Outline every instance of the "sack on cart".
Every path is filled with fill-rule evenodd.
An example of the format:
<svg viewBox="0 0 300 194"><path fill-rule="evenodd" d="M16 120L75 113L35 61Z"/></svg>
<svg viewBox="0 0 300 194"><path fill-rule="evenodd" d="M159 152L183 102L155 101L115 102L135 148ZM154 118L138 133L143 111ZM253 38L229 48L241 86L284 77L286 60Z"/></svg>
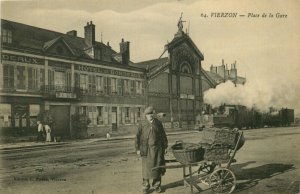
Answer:
<svg viewBox="0 0 300 194"><path fill-rule="evenodd" d="M227 146L220 144L216 144L200 143L199 145L205 150L204 155L204 160L211 161L227 161L229 158L229 153L228 155L229 148Z"/></svg>
<svg viewBox="0 0 300 194"><path fill-rule="evenodd" d="M201 143L213 145L214 144L219 144L225 146L229 147L228 148L233 150L234 149L239 137L239 132L235 130L232 130L228 128L221 128L223 129L215 128L212 128L208 129L204 129L202 133L202 138L200 142L198 143L202 144ZM245 139L243 134L237 147L237 151L238 150L244 145L245 141Z"/></svg>

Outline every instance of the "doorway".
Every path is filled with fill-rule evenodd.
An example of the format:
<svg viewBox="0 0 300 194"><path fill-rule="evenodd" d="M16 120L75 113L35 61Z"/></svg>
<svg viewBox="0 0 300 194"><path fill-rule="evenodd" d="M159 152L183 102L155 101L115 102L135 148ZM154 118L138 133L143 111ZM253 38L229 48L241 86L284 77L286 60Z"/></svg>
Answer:
<svg viewBox="0 0 300 194"><path fill-rule="evenodd" d="M112 130L116 130L117 128L117 107L112 107L111 120L112 126Z"/></svg>
<svg viewBox="0 0 300 194"><path fill-rule="evenodd" d="M53 136L70 137L70 107L65 105L51 105L50 108L50 113L52 116L54 120L54 126L52 126L52 132Z"/></svg>

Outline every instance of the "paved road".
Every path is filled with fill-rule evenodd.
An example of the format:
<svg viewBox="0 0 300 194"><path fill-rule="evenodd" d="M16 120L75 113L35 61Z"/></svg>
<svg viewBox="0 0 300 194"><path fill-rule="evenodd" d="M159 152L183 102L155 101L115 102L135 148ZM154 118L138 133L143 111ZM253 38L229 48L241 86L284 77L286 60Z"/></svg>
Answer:
<svg viewBox="0 0 300 194"><path fill-rule="evenodd" d="M0 152L1 156L2 166L0 170L1 176L1 188L0 193L68 193L72 194L81 193L101 193L105 194L110 193L141 193L140 184L141 180L141 159L135 155L132 138L127 140L95 141L78 142L60 146L10 150L3 150ZM245 136L247 140L245 146L236 154L237 163L233 164L231 168L236 175L238 182L236 193L295 193L296 189L299 189L300 173L299 169L300 165L299 150L300 128L280 128L270 129L260 129L245 131ZM163 179L163 188L165 192L171 194L188 193L189 189L182 186L182 169L169 169ZM169 136L170 145L174 144L175 140L181 139L187 142L198 142L201 137L201 133L186 134ZM200 183L200 187L205 190L200 193L213 193ZM166 156L171 160L172 154L170 153Z"/></svg>

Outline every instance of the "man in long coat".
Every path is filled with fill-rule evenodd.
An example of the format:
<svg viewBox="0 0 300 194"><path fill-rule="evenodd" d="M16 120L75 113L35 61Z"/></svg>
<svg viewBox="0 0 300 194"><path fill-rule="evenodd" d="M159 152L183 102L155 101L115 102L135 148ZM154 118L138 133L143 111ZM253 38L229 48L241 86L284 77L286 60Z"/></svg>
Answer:
<svg viewBox="0 0 300 194"><path fill-rule="evenodd" d="M152 106L145 108L144 114L146 118L146 121L141 122L139 126L137 131L135 145L137 152L142 158L142 165L143 187L143 193L147 193L149 191L150 187L149 179L152 179L152 185L156 192L161 193L161 176L163 176L165 172L165 168L160 168L153 170L152 169L159 166L165 165L165 160L164 156L166 152L168 146L168 142L165 131L162 124L158 119L154 118L154 110Z"/></svg>

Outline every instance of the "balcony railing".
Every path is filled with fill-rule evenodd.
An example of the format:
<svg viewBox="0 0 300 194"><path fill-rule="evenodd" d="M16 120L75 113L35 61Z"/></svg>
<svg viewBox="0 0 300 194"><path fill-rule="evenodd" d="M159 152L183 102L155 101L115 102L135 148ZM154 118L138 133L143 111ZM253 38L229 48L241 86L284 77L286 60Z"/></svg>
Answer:
<svg viewBox="0 0 300 194"><path fill-rule="evenodd" d="M84 89L77 87L73 87L62 85L43 85L38 88L17 89L15 88L4 88L0 89L0 92L10 93L31 94L38 94L43 96L47 98L58 98L79 99L83 96L107 96L126 97L143 97L146 95L143 93L131 92L117 91L111 92L113 91L100 91L94 90Z"/></svg>
<svg viewBox="0 0 300 194"><path fill-rule="evenodd" d="M126 97L142 97L145 95L143 94L138 93L120 92L105 91L101 91L85 89L80 88L79 91L80 89L80 95L87 96L109 96Z"/></svg>

